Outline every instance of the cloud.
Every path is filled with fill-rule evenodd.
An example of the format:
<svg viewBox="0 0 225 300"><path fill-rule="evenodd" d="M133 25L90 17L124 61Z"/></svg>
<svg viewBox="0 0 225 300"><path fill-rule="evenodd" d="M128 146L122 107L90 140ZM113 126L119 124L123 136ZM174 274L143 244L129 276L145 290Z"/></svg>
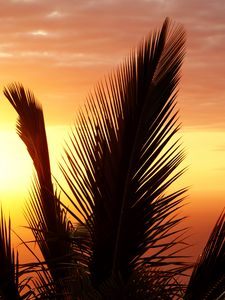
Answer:
<svg viewBox="0 0 225 300"><path fill-rule="evenodd" d="M37 1L38 0L11 0L12 3L33 3Z"/></svg>
<svg viewBox="0 0 225 300"><path fill-rule="evenodd" d="M55 19L56 18L60 18L64 15L63 14L56 10L54 11L53 11L47 14L47 17L50 18Z"/></svg>
<svg viewBox="0 0 225 300"><path fill-rule="evenodd" d="M4 52L0 52L0 58L9 58L13 56L13 54L12 53Z"/></svg>
<svg viewBox="0 0 225 300"><path fill-rule="evenodd" d="M43 51L44 52L38 51L22 51L24 52L20 52L19 55L20 56L24 58L30 58L28 57L35 58L51 58L54 56L51 53Z"/></svg>
<svg viewBox="0 0 225 300"><path fill-rule="evenodd" d="M43 30L36 30L29 33L34 36L47 36L48 34L49 33Z"/></svg>

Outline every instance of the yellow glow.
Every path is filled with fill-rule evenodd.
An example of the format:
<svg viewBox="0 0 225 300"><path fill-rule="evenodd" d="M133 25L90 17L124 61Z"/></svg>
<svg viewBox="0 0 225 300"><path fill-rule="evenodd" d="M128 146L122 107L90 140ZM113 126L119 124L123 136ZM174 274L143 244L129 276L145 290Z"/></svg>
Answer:
<svg viewBox="0 0 225 300"><path fill-rule="evenodd" d="M225 193L225 186L224 182L225 174L225 132L201 132L184 130L181 134L184 147L187 153L187 157L182 166L188 166L186 173L171 187L173 191L179 188L190 186L188 199L186 200L189 204L183 208L182 214L189 216L186 226L191 226L193 236L192 240L198 249L192 255L197 255L202 247L209 233L224 205ZM13 228L26 240L32 238L28 230L25 231L21 226L27 225L23 216L24 202L29 200L29 191L31 188L33 168L32 162L27 152L26 148L15 132L15 128L10 130L0 131L0 199L4 212L10 213ZM52 126L47 128L47 132L51 162L52 174L57 178L64 188L67 188L58 167L58 163L62 161L63 147L70 131L70 127L64 126Z"/></svg>
<svg viewBox="0 0 225 300"><path fill-rule="evenodd" d="M21 142L15 132L7 131L2 131L0 134L1 145L0 152L0 167L1 171L0 176L0 184L1 190L9 190L13 187L14 191L20 188L22 183L24 183L24 179L30 176L31 161L27 155L25 147Z"/></svg>
<svg viewBox="0 0 225 300"><path fill-rule="evenodd" d="M19 138L14 131L0 131L0 197L1 203L4 209L10 210L10 214L16 214L19 219L21 214L20 208L21 206L21 199L24 198L27 187L30 182L32 171L32 163L27 154L25 146L20 142Z"/></svg>
<svg viewBox="0 0 225 300"><path fill-rule="evenodd" d="M225 173L225 150L222 148L225 142L225 133L221 132L205 132L185 131L181 133L184 146L187 153L187 157L184 162L183 166L188 166L188 171L183 175L179 181L184 186L190 186L190 193L195 192L200 192L204 195L213 192L214 194L225 193L225 187L224 183ZM14 207L15 203L14 196L23 194L23 198L27 197L31 182L33 167L32 162L26 150L26 148L15 132L15 130L0 131L0 198L3 203L6 195L8 206ZM51 161L52 172L55 177L63 180L58 167L58 163L61 159L63 152L64 141L68 136L70 128L65 126L52 126L47 128L47 132L49 144L49 149Z"/></svg>
<svg viewBox="0 0 225 300"><path fill-rule="evenodd" d="M26 222L23 213L25 202L29 200L29 191L31 190L32 182L32 176L34 171L33 164L29 156L25 146L16 133L14 128L11 130L1 130L0 133L0 204L6 214L10 213L13 228L20 229L20 227L26 225ZM68 130L64 127L55 126L55 127L47 129L47 133L49 142L49 148L53 175L61 180L62 180L59 173L58 162L60 159L62 152L62 147L64 138Z"/></svg>
<svg viewBox="0 0 225 300"><path fill-rule="evenodd" d="M185 177L191 186L191 190L202 191L203 195L207 193L212 192L217 194L223 192L225 197L225 186L224 182L225 178L225 132L206 132L188 131L183 133L183 139L185 148L187 153L187 157L185 161L189 168Z"/></svg>

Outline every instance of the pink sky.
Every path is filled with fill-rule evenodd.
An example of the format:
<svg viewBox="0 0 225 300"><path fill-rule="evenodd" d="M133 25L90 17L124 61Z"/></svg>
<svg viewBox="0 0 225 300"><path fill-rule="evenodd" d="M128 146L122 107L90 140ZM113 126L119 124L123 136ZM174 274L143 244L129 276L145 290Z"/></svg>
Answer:
<svg viewBox="0 0 225 300"><path fill-rule="evenodd" d="M130 49L134 47L153 29L160 26L166 16L171 17L175 21L183 24L187 32L187 53L183 69L183 75L180 86L181 91L178 99L181 110L184 126L225 130L225 91L224 87L225 69L225 4L223 0L212 1L194 0L188 1L176 0L172 1L154 0L149 1L145 0L131 1L120 0L76 1L68 0L64 1L22 0L2 1L0 15L0 64L1 72L0 76L1 84L5 84L12 81L20 81L31 88L40 99L46 111L46 118L49 123L70 124L74 117L74 109L80 105L91 88L129 53Z"/></svg>

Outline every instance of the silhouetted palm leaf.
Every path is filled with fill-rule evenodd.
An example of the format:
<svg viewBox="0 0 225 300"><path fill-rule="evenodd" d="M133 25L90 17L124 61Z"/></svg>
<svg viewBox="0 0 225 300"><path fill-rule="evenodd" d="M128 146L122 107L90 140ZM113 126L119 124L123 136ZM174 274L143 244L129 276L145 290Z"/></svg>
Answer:
<svg viewBox="0 0 225 300"><path fill-rule="evenodd" d="M28 277L22 278L23 272L19 271L19 266L18 253L15 254L14 250L12 249L11 240L11 225L10 218L7 226L1 209L0 222L0 299L10 300L29 299L32 294L32 292L25 293L24 290L25 286L28 291L30 278Z"/></svg>
<svg viewBox="0 0 225 300"><path fill-rule="evenodd" d="M121 67L111 75L104 85L100 83L95 90L89 97L85 111L80 113L75 131L71 137L71 141L66 150L65 164L62 170L74 197L69 199L76 209L72 216L79 221L87 224L92 239L93 249L89 264L92 281L95 287L99 287L108 280L118 282L122 281L125 286L135 270L147 265L154 269L160 267L171 268L171 277L177 275L172 266L181 264L176 247L179 243L177 236L181 232L176 227L182 218L176 217L176 212L182 204L184 189L170 194L165 194L168 187L181 175L182 171L173 174L184 157L177 141L172 139L179 128L177 124L177 114L174 110L176 94L176 89L180 75L180 68L184 54L185 35L181 26L172 26L167 18L160 32L152 34L141 46L137 52L133 52Z"/></svg>
<svg viewBox="0 0 225 300"><path fill-rule="evenodd" d="M208 300L225 299L225 238L225 212L223 212L216 223L214 228L204 249L195 266L188 285L186 292L185 299L190 300L194 299L203 300Z"/></svg>
<svg viewBox="0 0 225 300"><path fill-rule="evenodd" d="M51 274L54 279L54 283L59 285L62 290L61 279L68 275L64 268L64 264L70 262L70 255L71 251L68 237L70 230L70 224L64 215L64 211L61 209L59 199L54 192L51 176L50 164L44 120L43 112L32 93L28 90L26 91L22 85L15 83L4 89L4 94L17 112L19 116L17 124L17 132L27 147L27 149L33 161L37 176L34 181L33 188L31 195L31 202L27 204L26 217L44 257L46 263Z"/></svg>

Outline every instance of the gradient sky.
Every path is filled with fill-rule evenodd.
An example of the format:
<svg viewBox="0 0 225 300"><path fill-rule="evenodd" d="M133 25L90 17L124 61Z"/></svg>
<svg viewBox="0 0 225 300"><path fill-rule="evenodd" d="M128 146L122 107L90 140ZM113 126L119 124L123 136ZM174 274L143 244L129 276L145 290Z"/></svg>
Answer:
<svg viewBox="0 0 225 300"><path fill-rule="evenodd" d="M225 203L225 33L225 0L98 0L94 1L56 0L14 0L10 1L0 0L0 92L4 86L13 81L19 81L32 90L43 105L50 141L50 149L57 149L57 154L52 150L53 159L58 158L68 126L73 124L77 110L83 103L88 93L100 79L106 75L126 57L151 30L160 27L166 15L184 26L187 33L187 52L182 71L182 78L179 87L178 106L183 126L182 132L184 146L187 152L187 159L184 165L189 165L189 170L180 184L190 186L188 205L185 212L189 215L194 235L194 243L201 245ZM14 192L22 198L26 198L32 168L24 147L14 133L15 114L1 93L0 98L0 165L4 170L0 176L0 199L10 202L10 206L15 205ZM18 186L13 189L9 188L16 182ZM19 200L17 206L22 204Z"/></svg>

